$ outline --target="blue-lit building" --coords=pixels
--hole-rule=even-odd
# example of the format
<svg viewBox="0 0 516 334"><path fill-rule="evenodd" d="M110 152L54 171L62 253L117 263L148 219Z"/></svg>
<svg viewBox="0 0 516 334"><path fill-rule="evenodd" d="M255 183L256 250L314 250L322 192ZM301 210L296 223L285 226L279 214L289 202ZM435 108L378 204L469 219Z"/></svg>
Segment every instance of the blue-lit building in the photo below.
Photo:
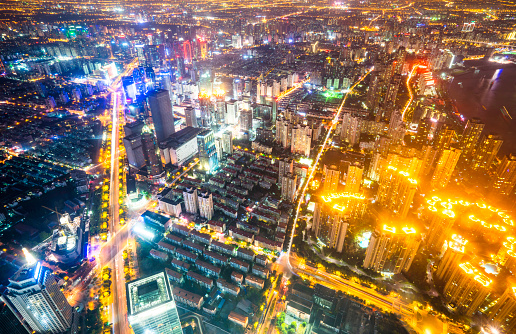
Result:
<svg viewBox="0 0 516 334"><path fill-rule="evenodd" d="M200 164L202 170L208 173L213 173L217 170L219 166L219 162L216 150L214 133L211 129L206 129L197 135L198 150L199 154Z"/></svg>

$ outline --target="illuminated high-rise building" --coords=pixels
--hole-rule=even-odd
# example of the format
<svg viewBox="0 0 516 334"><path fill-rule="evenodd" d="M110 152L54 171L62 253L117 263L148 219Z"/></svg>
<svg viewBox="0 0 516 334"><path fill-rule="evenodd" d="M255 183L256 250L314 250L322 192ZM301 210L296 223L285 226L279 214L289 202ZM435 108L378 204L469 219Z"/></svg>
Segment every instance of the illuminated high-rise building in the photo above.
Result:
<svg viewBox="0 0 516 334"><path fill-rule="evenodd" d="M431 186L435 188L443 188L447 186L455 169L457 163L461 154L461 150L456 148L450 148L444 150L441 155L438 162L433 174L431 182Z"/></svg>
<svg viewBox="0 0 516 334"><path fill-rule="evenodd" d="M197 189L196 189L192 187L184 189L183 193L183 197L185 205L185 209L187 213L197 214L198 208L198 196Z"/></svg>
<svg viewBox="0 0 516 334"><path fill-rule="evenodd" d="M406 217L407 214L417 189L417 181L411 177L407 172L402 171L398 171L396 167L390 166L382 170L380 174L378 191L377 195L377 199L381 204L389 209L394 213L402 218Z"/></svg>
<svg viewBox="0 0 516 334"><path fill-rule="evenodd" d="M502 329L504 333L514 333L516 330L516 281L510 280L508 286L503 294L498 300L494 306L489 313L489 318L497 324Z"/></svg>
<svg viewBox="0 0 516 334"><path fill-rule="evenodd" d="M211 220L214 214L213 200L212 195L210 192L202 190L198 192L198 201L197 201L199 209L199 215L202 217L208 219L206 220Z"/></svg>
<svg viewBox="0 0 516 334"><path fill-rule="evenodd" d="M397 227L385 225L383 227L375 230L370 239L363 265L366 268L372 269L378 272L393 274L397 274L409 270L416 253L419 247L420 241L419 235L413 227Z"/></svg>
<svg viewBox="0 0 516 334"><path fill-rule="evenodd" d="M186 63L191 63L193 58L192 55L192 46L189 40L183 42L183 49L184 59Z"/></svg>
<svg viewBox="0 0 516 334"><path fill-rule="evenodd" d="M496 193L503 195L510 195L514 192L514 188L516 184L516 155L511 154L504 157L497 169L493 185L493 188Z"/></svg>
<svg viewBox="0 0 516 334"><path fill-rule="evenodd" d="M182 329L176 305L168 277L164 270L150 276L126 283L128 320L135 334L145 334L149 333L164 334L182 334Z"/></svg>
<svg viewBox="0 0 516 334"><path fill-rule="evenodd" d="M190 106L189 106L185 108L185 120L186 126L197 127L198 127L197 120L196 112L194 108Z"/></svg>
<svg viewBox="0 0 516 334"><path fill-rule="evenodd" d="M312 228L316 237L320 240L328 247L335 249L339 252L342 252L345 238L348 226L354 220L359 219L363 216L365 209L365 197L359 194L333 193L328 195L325 195L315 201L314 216Z"/></svg>
<svg viewBox="0 0 516 334"><path fill-rule="evenodd" d="M294 173L294 160L292 159L281 159L277 162L279 163L278 182L281 187L283 176L289 173L292 174Z"/></svg>
<svg viewBox="0 0 516 334"><path fill-rule="evenodd" d="M223 153L225 153L229 155L233 154L233 135L231 131L224 131L226 132L222 133L222 147Z"/></svg>
<svg viewBox="0 0 516 334"><path fill-rule="evenodd" d="M468 121L462 134L460 142L460 146L462 150L464 158L470 159L475 149L480 138L482 132L484 128L485 124L480 121L480 119L473 118Z"/></svg>
<svg viewBox="0 0 516 334"><path fill-rule="evenodd" d="M200 164L201 169L206 171L211 174L219 167L219 159L216 151L214 134L212 130L206 129L201 132L197 135L197 139Z"/></svg>
<svg viewBox="0 0 516 334"><path fill-rule="evenodd" d="M432 131L432 128L435 122L430 118L423 118L419 123L415 139L415 143L419 145L419 146L423 146L429 142L429 137Z"/></svg>
<svg viewBox="0 0 516 334"><path fill-rule="evenodd" d="M142 147L146 165L147 174L150 178L160 175L163 171L157 143L156 143L154 135L149 127L144 127L141 137L142 137Z"/></svg>
<svg viewBox="0 0 516 334"><path fill-rule="evenodd" d="M409 175L414 176L419 175L421 170L423 161L418 157L418 152L415 148L411 148L407 146L399 145L392 145L389 150L385 159L382 159L382 164L383 168L390 166L396 167L398 171L403 171L409 173Z"/></svg>
<svg viewBox="0 0 516 334"><path fill-rule="evenodd" d="M491 292L492 280L485 275L482 270L476 267L469 262L464 262L451 269L451 273L448 280L445 282L445 286L443 292L443 297L450 305L454 305L458 312L467 316L472 316L486 299Z"/></svg>
<svg viewBox="0 0 516 334"><path fill-rule="evenodd" d="M426 238L425 242L428 248L429 249L435 252L440 253L445 241L450 238L451 228L452 230L455 220L455 213L451 210L451 206L448 202L443 202L434 206L429 206L428 210L430 214L430 227L429 232ZM440 205L443 203L444 207Z"/></svg>
<svg viewBox="0 0 516 334"><path fill-rule="evenodd" d="M156 136L158 143L160 143L165 140L171 135L175 132L174 118L171 101L168 91L164 90L159 90L151 93L148 97L148 104L150 108Z"/></svg>
<svg viewBox="0 0 516 334"><path fill-rule="evenodd" d="M326 167L324 183L323 190L325 193L329 193L336 192L338 189L340 176L340 172L336 165L332 165L328 167Z"/></svg>
<svg viewBox="0 0 516 334"><path fill-rule="evenodd" d="M281 184L281 197L282 199L292 203L294 201L297 189L297 175L295 174L287 173L282 177Z"/></svg>
<svg viewBox="0 0 516 334"><path fill-rule="evenodd" d="M356 193L360 191L361 182L362 182L363 171L363 167L359 165L350 165L348 168L344 190L345 193Z"/></svg>
<svg viewBox="0 0 516 334"><path fill-rule="evenodd" d="M284 119L277 119L276 122L276 127L275 140L280 144L282 148L290 148L291 146L292 132L292 126L290 122L288 120Z"/></svg>
<svg viewBox="0 0 516 334"><path fill-rule="evenodd" d="M291 142L291 153L296 154L300 154L308 157L310 154L312 131L311 127L307 125L301 125L299 124L292 127Z"/></svg>
<svg viewBox="0 0 516 334"><path fill-rule="evenodd" d="M2 300L6 303L13 313L20 315L23 323L34 333L70 333L74 334L77 333L78 322L77 313L67 301L58 284L58 279L49 268L42 266L40 262L24 266L20 269L10 278L6 293L2 296Z"/></svg>
<svg viewBox="0 0 516 334"><path fill-rule="evenodd" d="M445 251L437 267L437 270L434 276L436 280L441 281L447 281L449 277L453 271L452 269L457 267L461 262L464 255L466 240L457 235L453 235L452 237L448 239L446 246L447 246Z"/></svg>
<svg viewBox="0 0 516 334"><path fill-rule="evenodd" d="M444 150L449 148L456 136L456 132L450 125L445 123L446 124L439 124L439 125L433 140L433 147L438 151L438 156L441 155Z"/></svg>
<svg viewBox="0 0 516 334"><path fill-rule="evenodd" d="M510 273L516 274L516 238L509 236L506 241L503 242L497 254L494 259L495 259L497 264L506 268Z"/></svg>
<svg viewBox="0 0 516 334"><path fill-rule="evenodd" d="M473 169L482 169L489 170L503 142L500 136L493 134L489 134L484 137L475 152L475 157L473 161Z"/></svg>

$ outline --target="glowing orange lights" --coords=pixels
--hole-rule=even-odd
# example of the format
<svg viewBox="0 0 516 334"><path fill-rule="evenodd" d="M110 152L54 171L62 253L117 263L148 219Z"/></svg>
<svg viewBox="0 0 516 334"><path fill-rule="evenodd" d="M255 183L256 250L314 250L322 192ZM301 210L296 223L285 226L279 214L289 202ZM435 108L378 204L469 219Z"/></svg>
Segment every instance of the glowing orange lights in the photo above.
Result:
<svg viewBox="0 0 516 334"><path fill-rule="evenodd" d="M327 202L327 203L337 199L351 199L364 200L365 196L361 194L349 193L332 193L332 194L321 196L323 200L323 201Z"/></svg>
<svg viewBox="0 0 516 334"><path fill-rule="evenodd" d="M384 231L389 232L394 234L398 233L396 232L402 230L405 234L415 234L416 232L416 230L412 227L410 227L406 226L398 230L396 227L392 226L384 225L383 228ZM401 232L397 232L399 233L401 233Z"/></svg>
<svg viewBox="0 0 516 334"><path fill-rule="evenodd" d="M466 274L474 276L473 277L473 279L485 287L487 287L491 285L492 284L492 280L487 277L487 276L483 274L469 262L465 262L458 265Z"/></svg>

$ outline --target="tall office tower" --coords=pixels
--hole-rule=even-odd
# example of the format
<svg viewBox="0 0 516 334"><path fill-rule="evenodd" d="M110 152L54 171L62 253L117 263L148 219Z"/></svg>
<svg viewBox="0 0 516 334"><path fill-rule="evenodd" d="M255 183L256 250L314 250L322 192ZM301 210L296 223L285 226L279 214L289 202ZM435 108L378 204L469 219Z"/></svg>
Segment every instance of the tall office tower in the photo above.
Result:
<svg viewBox="0 0 516 334"><path fill-rule="evenodd" d="M223 151L222 138L215 138L215 145L217 157L219 158L219 161L221 161L223 156Z"/></svg>
<svg viewBox="0 0 516 334"><path fill-rule="evenodd" d="M355 193L359 192L363 174L363 166L359 165L350 165L348 168L344 190L345 193Z"/></svg>
<svg viewBox="0 0 516 334"><path fill-rule="evenodd" d="M324 193L332 193L337 191L339 185L340 173L339 169L336 165L332 165L328 167L327 167L325 172L324 187L323 186Z"/></svg>
<svg viewBox="0 0 516 334"><path fill-rule="evenodd" d="M145 157L143 151L142 138L141 134L134 133L124 138L123 141L126 152L129 165L134 168L139 169L145 165Z"/></svg>
<svg viewBox="0 0 516 334"><path fill-rule="evenodd" d="M389 166L382 170L380 174L377 198L379 202L401 218L405 218L412 203L417 187L417 181L409 176L408 172L398 171L396 167Z"/></svg>
<svg viewBox="0 0 516 334"><path fill-rule="evenodd" d="M391 115L389 122L388 130L388 134L391 138L396 135L396 134L398 130L403 124L402 113L398 111L394 111Z"/></svg>
<svg viewBox="0 0 516 334"><path fill-rule="evenodd" d="M276 140L281 146L281 147L285 149L291 147L291 138L292 126L290 122L288 120L284 119L277 119L276 122L276 137L275 135Z"/></svg>
<svg viewBox="0 0 516 334"><path fill-rule="evenodd" d="M158 142L162 142L175 132L174 122L174 118L171 101L168 92L164 90L159 90L151 93L148 97L148 103L150 107L153 122L157 140Z"/></svg>
<svg viewBox="0 0 516 334"><path fill-rule="evenodd" d="M480 120L476 118L471 118L467 123L461 137L460 146L462 150L464 158L469 160L471 158L474 151L480 138L480 137L485 125Z"/></svg>
<svg viewBox="0 0 516 334"><path fill-rule="evenodd" d="M432 131L432 128L434 123L431 118L425 118L421 120L420 120L417 131L415 139L415 143L421 147L424 145L428 144L429 140L429 137Z"/></svg>
<svg viewBox="0 0 516 334"><path fill-rule="evenodd" d="M239 121L240 130L246 132L247 132L251 131L252 127L253 114L253 110L252 109L246 110L245 109L241 111Z"/></svg>
<svg viewBox="0 0 516 334"><path fill-rule="evenodd" d="M31 332L42 333L69 333L74 334L78 332L77 325L77 314L69 304L57 283L57 279L49 268L43 267L39 261L36 264L24 266L20 269L10 278L6 293L2 296L2 300L6 303L13 313L20 315L25 325L29 328Z"/></svg>
<svg viewBox="0 0 516 334"><path fill-rule="evenodd" d="M292 203L294 201L296 193L297 187L297 175L295 174L287 173L282 177L281 184L281 197L282 199Z"/></svg>
<svg viewBox="0 0 516 334"><path fill-rule="evenodd" d="M452 238L448 238L447 247L437 267L437 270L434 276L436 280L443 282L448 280L453 271L452 269L457 267L461 262L464 255L466 241L459 236L454 235ZM458 238L455 241L453 237Z"/></svg>
<svg viewBox="0 0 516 334"><path fill-rule="evenodd" d="M328 247L335 249L338 253L342 252L347 231L349 225L346 213L342 210L337 209L323 203L316 202L314 210L314 226L317 226L316 232L315 236Z"/></svg>
<svg viewBox="0 0 516 334"><path fill-rule="evenodd" d="M160 175L163 171L158 147L153 134L150 129L147 131L144 130L141 136L142 138L142 146L143 152L145 159L146 164L147 172L149 176L155 176Z"/></svg>
<svg viewBox="0 0 516 334"><path fill-rule="evenodd" d="M211 100L211 96L206 93L207 92L203 92L199 94L200 118L198 124L199 127L211 127L212 125L217 123L217 115L214 104Z"/></svg>
<svg viewBox="0 0 516 334"><path fill-rule="evenodd" d="M214 214L213 202L212 195L209 191L199 191L198 194L198 200L199 212L200 216L209 220L211 220Z"/></svg>
<svg viewBox="0 0 516 334"><path fill-rule="evenodd" d="M438 155L438 151L432 146L430 145L426 145L421 148L419 157L422 161L422 163L420 171L418 175L420 178L425 177L430 174L434 166L434 162L436 161Z"/></svg>
<svg viewBox="0 0 516 334"><path fill-rule="evenodd" d="M216 152L214 135L212 130L206 129L197 135L198 150L199 154L200 164L201 169L206 171L209 173L213 173L219 166L219 162L218 157Z"/></svg>
<svg viewBox="0 0 516 334"><path fill-rule="evenodd" d="M489 134L484 137L475 152L475 157L473 161L473 169L482 169L489 170L503 142L502 138L495 134Z"/></svg>
<svg viewBox="0 0 516 334"><path fill-rule="evenodd" d="M444 150L438 162L433 174L431 182L431 186L434 188L445 188L450 180L457 163L461 154L461 150L456 148L450 148Z"/></svg>
<svg viewBox="0 0 516 334"><path fill-rule="evenodd" d="M376 229L371 236L363 264L364 268L369 268L381 273L397 274L409 270L420 243L419 235L413 227L394 227L385 225L380 229Z"/></svg>
<svg viewBox="0 0 516 334"><path fill-rule="evenodd" d="M343 118L341 132L341 139L347 141L350 145L354 145L359 142L362 124L362 119L358 116L354 116L352 113L346 112L343 114Z"/></svg>
<svg viewBox="0 0 516 334"><path fill-rule="evenodd" d="M383 167L391 166L396 167L398 171L403 171L415 176L420 174L423 162L418 156L418 150L407 146L397 145L391 145L388 152L386 158L382 162Z"/></svg>
<svg viewBox="0 0 516 334"><path fill-rule="evenodd" d="M439 157L444 150L449 148L453 141L456 136L456 133L449 124L439 124L436 132L436 136L434 136L433 143L434 148L437 150Z"/></svg>
<svg viewBox="0 0 516 334"><path fill-rule="evenodd" d="M224 120L225 124L233 125L237 124L238 120L238 102L235 100L231 100L227 102L226 103L226 111L224 115Z"/></svg>
<svg viewBox="0 0 516 334"><path fill-rule="evenodd" d="M138 120L138 121L127 123L124 126L124 130L125 136L129 136L135 134L141 134L144 126L145 124L141 121Z"/></svg>
<svg viewBox="0 0 516 334"><path fill-rule="evenodd" d="M185 205L185 210L190 213L195 214L197 214L198 208L198 196L197 189L190 187L192 188L188 188L184 189L183 193L183 197Z"/></svg>
<svg viewBox="0 0 516 334"><path fill-rule="evenodd" d="M315 200L314 217L312 228L317 238L318 238L329 247L334 248L339 252L342 251L348 225L354 221L362 218L365 211L365 199L364 195L339 193L339 194L331 193Z"/></svg>
<svg viewBox="0 0 516 334"><path fill-rule="evenodd" d="M233 140L232 142L233 136L231 132L232 131L225 131L222 135L222 144L223 152L229 155L231 155L233 152Z"/></svg>
<svg viewBox="0 0 516 334"><path fill-rule="evenodd" d="M190 106L189 106L185 108L185 118L186 126L197 127L198 127L196 113L194 108Z"/></svg>
<svg viewBox="0 0 516 334"><path fill-rule="evenodd" d="M160 334L182 334L182 329L168 275L163 271L150 276L126 283L128 320L135 334L159 333Z"/></svg>
<svg viewBox="0 0 516 334"><path fill-rule="evenodd" d="M368 178L374 181L378 181L379 177L380 168L382 160L382 157L380 152L374 152L372 156L371 161L369 165L369 169L367 175Z"/></svg>
<svg viewBox="0 0 516 334"><path fill-rule="evenodd" d="M516 330L516 283L512 280L508 281L508 286L502 296L498 300L494 306L489 313L489 318L500 326L504 333L514 333Z"/></svg>
<svg viewBox="0 0 516 334"><path fill-rule="evenodd" d="M438 254L440 253L445 241L451 237L451 230L453 227L455 220L455 213L451 210L447 208L443 207L442 208L440 204L436 204L436 206L431 206L428 208L429 214L430 229L425 241L428 249Z"/></svg>
<svg viewBox="0 0 516 334"><path fill-rule="evenodd" d="M29 327L22 323L22 319L10 309L5 302L0 301L0 333L19 334L30 334Z"/></svg>
<svg viewBox="0 0 516 334"><path fill-rule="evenodd" d="M294 160L292 159L281 159L280 158L279 163L278 182L281 187L283 176L289 173L292 174L294 173Z"/></svg>
<svg viewBox="0 0 516 334"><path fill-rule="evenodd" d="M497 169L495 178L493 184L493 190L497 193L503 195L509 195L513 194L516 183L516 155L511 154L504 157Z"/></svg>
<svg viewBox="0 0 516 334"><path fill-rule="evenodd" d="M297 153L303 155L307 157L310 156L311 141L312 135L312 130L310 126L306 125L302 125L298 124L292 128L291 147L291 153Z"/></svg>
<svg viewBox="0 0 516 334"><path fill-rule="evenodd" d="M189 40L187 40L183 42L183 51L184 59L186 63L191 63L193 58L192 55L192 48L191 44Z"/></svg>
<svg viewBox="0 0 516 334"><path fill-rule="evenodd" d="M475 313L491 292L492 284L492 280L487 277L482 271L481 269L477 268L468 262L463 262L456 267L451 269L452 271L450 278L446 281L443 293L443 295L446 301L454 304L458 312L467 316L471 316Z"/></svg>
<svg viewBox="0 0 516 334"><path fill-rule="evenodd" d="M233 81L233 99L236 100L240 100L238 99L242 96L243 86L243 81L239 78L234 78Z"/></svg>

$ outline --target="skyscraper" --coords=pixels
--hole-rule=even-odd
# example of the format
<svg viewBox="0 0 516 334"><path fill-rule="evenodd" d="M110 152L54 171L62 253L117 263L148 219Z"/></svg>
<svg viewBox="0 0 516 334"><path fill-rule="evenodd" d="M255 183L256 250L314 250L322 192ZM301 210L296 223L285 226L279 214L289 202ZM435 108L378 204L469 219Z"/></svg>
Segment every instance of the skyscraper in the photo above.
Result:
<svg viewBox="0 0 516 334"><path fill-rule="evenodd" d="M502 138L495 134L489 134L484 137L475 152L475 157L473 161L473 169L482 169L489 170L503 142Z"/></svg>
<svg viewBox="0 0 516 334"><path fill-rule="evenodd" d="M197 135L198 150L199 154L200 164L201 169L206 171L209 173L213 173L219 166L219 161L216 150L214 134L212 130L206 129Z"/></svg>
<svg viewBox="0 0 516 334"><path fill-rule="evenodd" d="M199 212L200 216L209 220L211 220L213 216L214 213L213 202L212 194L210 192L202 190L198 192L198 200Z"/></svg>
<svg viewBox="0 0 516 334"><path fill-rule="evenodd" d="M148 129L146 132L145 127L141 136L142 140L142 145L143 153L145 160L147 171L148 176L152 177L160 175L163 171L158 147L156 143L154 135L147 126L146 128Z"/></svg>
<svg viewBox="0 0 516 334"><path fill-rule="evenodd" d="M429 207L430 219L430 229L425 241L428 248L438 254L441 250L445 241L450 238L450 233L455 221L455 213L451 210L447 208L444 208L439 205Z"/></svg>
<svg viewBox="0 0 516 334"><path fill-rule="evenodd" d="M430 118L425 118L421 120L420 121L417 130L417 131L415 139L416 144L417 144L421 147L424 145L428 144L430 133L431 135L432 129L432 128L435 122Z"/></svg>
<svg viewBox="0 0 516 334"><path fill-rule="evenodd" d="M182 329L169 280L164 270L156 274L130 282L126 283L128 320L135 334L144 334L148 333L163 334L182 334Z"/></svg>
<svg viewBox="0 0 516 334"><path fill-rule="evenodd" d="M222 148L223 152L229 155L231 155L233 152L233 135L231 131L224 131L226 132L222 133Z"/></svg>
<svg viewBox="0 0 516 334"><path fill-rule="evenodd" d="M148 103L150 108L156 136L158 143L162 142L175 132L174 121L174 117L170 97L168 91L164 90L159 90L151 93L148 97Z"/></svg>
<svg viewBox="0 0 516 334"><path fill-rule="evenodd" d="M480 138L480 137L485 125L480 120L476 118L471 118L467 123L461 137L460 146L462 150L464 158L469 160L471 158L474 151Z"/></svg>
<svg viewBox="0 0 516 334"><path fill-rule="evenodd" d="M190 187L183 190L183 197L185 205L185 211L189 213L196 214L198 209L198 200L197 189L193 188L194 187Z"/></svg>
<svg viewBox="0 0 516 334"><path fill-rule="evenodd" d="M328 247L335 249L338 252L342 252L348 226L354 220L359 219L363 216L365 209L365 197L360 195L340 193L331 193L315 200L314 216L312 228L316 237Z"/></svg>
<svg viewBox="0 0 516 334"><path fill-rule="evenodd" d="M291 152L295 154L296 153L303 155L307 157L310 155L311 142L312 134L312 130L310 126L306 125L301 125L299 124L292 127L291 142Z"/></svg>
<svg viewBox="0 0 516 334"><path fill-rule="evenodd" d="M186 126L197 127L198 127L196 113L194 108L190 106L185 108L185 120Z"/></svg>
<svg viewBox="0 0 516 334"><path fill-rule="evenodd" d="M326 168L324 183L324 188L323 186L324 193L329 193L336 192L338 188L340 176L340 172L337 167L338 166L332 165Z"/></svg>
<svg viewBox="0 0 516 334"><path fill-rule="evenodd" d="M252 130L253 111L252 109L246 110L241 110L239 121L240 129L240 130L244 132L248 132Z"/></svg>
<svg viewBox="0 0 516 334"><path fill-rule="evenodd" d="M129 165L134 168L139 169L144 166L145 162L145 157L143 152L142 139L141 134L133 133L133 134L126 136L123 140L124 145L126 152Z"/></svg>
<svg viewBox="0 0 516 334"><path fill-rule="evenodd" d="M497 169L495 179L493 184L493 188L496 193L503 195L509 195L513 194L516 183L516 155L511 154L504 157Z"/></svg>
<svg viewBox="0 0 516 334"><path fill-rule="evenodd" d="M398 171L396 167L388 166L384 168L380 174L379 182L379 186L377 194L377 198L380 203L402 218L405 218L412 203L417 187L417 181L411 177L407 172L402 171Z"/></svg>
<svg viewBox="0 0 516 334"><path fill-rule="evenodd" d="M344 190L345 193L356 193L360 191L360 189L363 173L363 166L357 165L350 165L348 168Z"/></svg>
<svg viewBox="0 0 516 334"><path fill-rule="evenodd" d="M498 300L494 306L491 310L489 314L490 319L498 324L502 328L505 333L513 333L516 329L516 282L510 280L508 286L502 296Z"/></svg>
<svg viewBox="0 0 516 334"><path fill-rule="evenodd" d="M431 182L431 186L435 188L443 188L447 186L450 180L457 163L461 154L461 150L456 148L450 148L444 150L438 162L433 174Z"/></svg>
<svg viewBox="0 0 516 334"><path fill-rule="evenodd" d="M365 268L369 268L381 273L397 274L409 270L420 243L419 235L413 227L397 227L385 225L375 230L370 239L363 265Z"/></svg>
<svg viewBox="0 0 516 334"><path fill-rule="evenodd" d="M287 173L282 177L281 184L281 198L289 202L293 202L294 201L297 188L297 175L295 174Z"/></svg>
<svg viewBox="0 0 516 334"><path fill-rule="evenodd" d="M454 304L458 312L467 316L473 315L484 301L491 291L492 284L492 280L487 277L482 270L468 262L464 262L451 269L450 277L445 283L443 294L446 301L451 304Z"/></svg>
<svg viewBox="0 0 516 334"><path fill-rule="evenodd" d="M10 278L6 293L1 297L12 311L21 315L23 322L32 331L39 333L77 333L77 315L73 308L69 304L57 283L57 278L52 274L52 270L41 265L38 261L36 264L24 266L20 269Z"/></svg>
<svg viewBox="0 0 516 334"><path fill-rule="evenodd" d="M444 150L449 148L456 135L455 129L454 131L450 124L439 124L436 132L436 136L434 136L433 143L434 148L438 151L437 155L441 155Z"/></svg>
<svg viewBox="0 0 516 334"><path fill-rule="evenodd" d="M281 187L283 176L288 173L294 174L294 160L292 159L281 159L280 158L279 163L278 182L280 186Z"/></svg>
<svg viewBox="0 0 516 334"><path fill-rule="evenodd" d="M21 322L22 319L18 318L18 315L13 312L7 305L6 303L0 300L0 333L19 334L30 334L28 327Z"/></svg>
<svg viewBox="0 0 516 334"><path fill-rule="evenodd" d="M468 241L463 239L459 236L455 235L448 239L447 247L438 265L437 270L434 276L436 280L441 281L447 281L449 277L453 271L452 269L457 267L461 262L464 255L465 245Z"/></svg>

